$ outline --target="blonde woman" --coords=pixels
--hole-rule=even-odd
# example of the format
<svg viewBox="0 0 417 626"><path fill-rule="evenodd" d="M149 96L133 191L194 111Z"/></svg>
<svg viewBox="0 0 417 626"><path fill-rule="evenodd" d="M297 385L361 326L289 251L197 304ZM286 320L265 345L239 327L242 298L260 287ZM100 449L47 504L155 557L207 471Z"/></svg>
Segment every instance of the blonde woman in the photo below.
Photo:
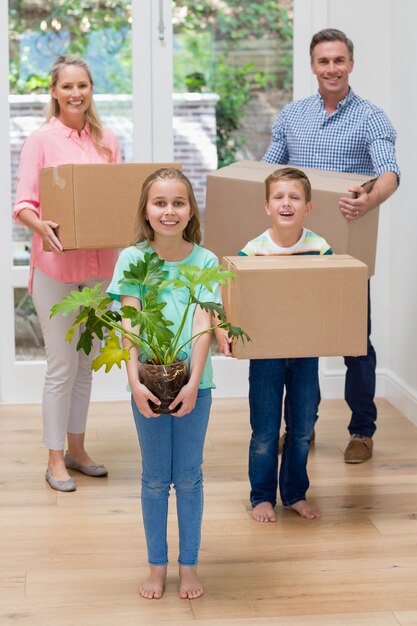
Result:
<svg viewBox="0 0 417 626"><path fill-rule="evenodd" d="M93 79L87 64L79 56L59 56L51 69L50 102L46 112L47 122L28 137L21 152L14 218L31 229L33 233L30 266L29 291L32 295L42 329L46 351L47 369L43 394L44 445L49 449L48 463L45 477L51 488L66 492L76 490L76 482L67 469L76 470L92 477L107 476L107 469L102 465L97 465L85 450L84 441L92 378L90 366L94 350L88 356L75 350L76 341L69 343L64 340L69 320L59 315L50 320L50 307L71 291L111 278L117 256L116 250L81 250L64 252L55 230L60 224L43 219L39 188L40 172L42 168L72 163L104 163L121 161L119 147L113 132L103 128L93 101ZM64 455L66 438L68 443L68 452ZM43 251L44 243L52 251Z"/></svg>

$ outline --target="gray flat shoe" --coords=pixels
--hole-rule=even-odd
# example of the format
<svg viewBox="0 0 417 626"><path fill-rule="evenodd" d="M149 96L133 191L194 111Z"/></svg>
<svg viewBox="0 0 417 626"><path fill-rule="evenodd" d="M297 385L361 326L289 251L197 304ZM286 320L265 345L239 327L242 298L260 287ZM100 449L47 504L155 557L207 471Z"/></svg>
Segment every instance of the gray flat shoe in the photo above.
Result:
<svg viewBox="0 0 417 626"><path fill-rule="evenodd" d="M71 477L65 481L54 479L50 472L49 468L47 468L45 476L46 481L47 481L52 489L63 492L71 492L76 490L76 485L75 480Z"/></svg>
<svg viewBox="0 0 417 626"><path fill-rule="evenodd" d="M86 465L79 463L70 456L68 452L65 453L64 460L66 468L78 471L88 476L93 477L104 477L108 475L108 469L103 465Z"/></svg>

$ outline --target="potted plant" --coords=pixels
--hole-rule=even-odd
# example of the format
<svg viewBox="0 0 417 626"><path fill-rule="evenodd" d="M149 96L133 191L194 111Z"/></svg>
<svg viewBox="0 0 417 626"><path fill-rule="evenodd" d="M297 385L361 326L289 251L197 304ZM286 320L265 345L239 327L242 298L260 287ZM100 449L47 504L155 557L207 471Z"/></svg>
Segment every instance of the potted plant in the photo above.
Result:
<svg viewBox="0 0 417 626"><path fill-rule="evenodd" d="M168 407L187 380L187 361L184 357L184 348L199 335L217 328L225 328L232 339L251 340L243 330L228 323L222 306L214 302L201 302L196 295L201 285L212 292L215 285L224 285L236 275L221 266L202 268L185 264L180 266L178 278L167 279L168 274L163 268L164 261L155 253L145 253L144 259L130 265L129 270L124 272L123 282L139 285L142 294L140 311L130 306L122 306L119 311L113 309L114 300L102 292L100 283L92 288L85 287L82 291L74 291L52 307L51 318L59 312L66 316L82 307L66 336L66 340L71 341L75 331L81 324L85 325L77 344L77 349L89 354L95 336L101 341L99 354L92 362L92 369L96 371L103 367L107 373L116 364L120 369L122 362L130 360L129 347L123 347L121 337L127 338L129 342L139 350L139 374L141 381L162 401L159 407L152 406L153 410L160 412L169 412ZM185 287L188 291L188 299L180 325L175 331L171 329L173 322L165 317L163 311L166 303L158 300L159 291L168 288L172 290ZM201 332L181 343L180 336L188 317L194 309L194 305L200 306L219 321L211 328ZM122 318L130 319L132 327L137 327L137 333L126 329L122 324ZM180 382L178 387L171 389L171 382Z"/></svg>

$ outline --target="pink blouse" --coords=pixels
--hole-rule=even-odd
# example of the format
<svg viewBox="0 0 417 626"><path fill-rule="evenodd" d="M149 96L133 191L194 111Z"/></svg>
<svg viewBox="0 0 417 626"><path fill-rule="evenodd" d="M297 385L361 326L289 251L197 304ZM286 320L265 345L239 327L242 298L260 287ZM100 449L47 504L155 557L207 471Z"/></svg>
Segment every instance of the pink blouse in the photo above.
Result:
<svg viewBox="0 0 417 626"><path fill-rule="evenodd" d="M16 197L13 216L18 222L20 210L31 209L41 218L42 212L40 201L40 169L65 164L99 163L108 161L107 155L96 150L88 125L82 130L80 136L77 131L66 126L54 117L38 130L32 133L25 142L21 152ZM49 277L62 282L80 282L89 277L111 278L118 253L115 249L82 250L66 251L60 255L43 250L42 238L34 231L33 236L30 260L29 294L32 292L33 272L36 267ZM120 151L116 137L109 129L103 129L103 140L112 151L112 162L120 162Z"/></svg>

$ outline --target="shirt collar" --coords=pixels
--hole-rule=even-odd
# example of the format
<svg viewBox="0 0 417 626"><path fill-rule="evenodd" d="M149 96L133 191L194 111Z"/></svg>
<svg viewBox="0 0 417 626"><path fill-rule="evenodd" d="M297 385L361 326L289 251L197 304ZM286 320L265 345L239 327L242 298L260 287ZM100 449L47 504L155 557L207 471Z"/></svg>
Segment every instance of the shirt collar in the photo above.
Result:
<svg viewBox="0 0 417 626"><path fill-rule="evenodd" d="M336 108L336 111L343 108L349 104L353 99L355 95L351 87L349 87L349 90L345 97L339 102ZM319 91L317 93L317 97L321 103L321 104L324 109L324 101Z"/></svg>
<svg viewBox="0 0 417 626"><path fill-rule="evenodd" d="M50 119L50 123L58 130L63 133L65 137L70 137L74 134L82 138L86 135L91 136L91 131L88 122L86 124L79 136L77 130L69 127L64 124L57 118L54 116Z"/></svg>

